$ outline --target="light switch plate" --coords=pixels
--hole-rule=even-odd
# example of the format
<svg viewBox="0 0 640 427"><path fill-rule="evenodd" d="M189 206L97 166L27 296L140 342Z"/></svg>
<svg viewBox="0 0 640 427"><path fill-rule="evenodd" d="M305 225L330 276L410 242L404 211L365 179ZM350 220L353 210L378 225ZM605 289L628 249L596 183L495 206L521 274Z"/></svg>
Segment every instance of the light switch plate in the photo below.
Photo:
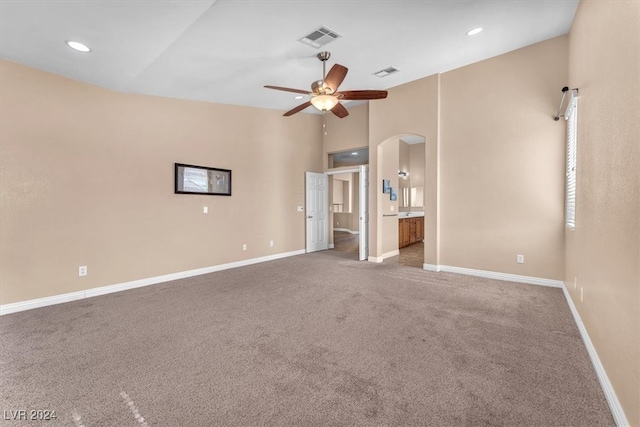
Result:
<svg viewBox="0 0 640 427"><path fill-rule="evenodd" d="M203 208L203 213L207 214L208 212L208 208L209 207L205 206Z"/></svg>
<svg viewBox="0 0 640 427"><path fill-rule="evenodd" d="M297 212L302 212L304 211L303 206L297 206Z"/></svg>

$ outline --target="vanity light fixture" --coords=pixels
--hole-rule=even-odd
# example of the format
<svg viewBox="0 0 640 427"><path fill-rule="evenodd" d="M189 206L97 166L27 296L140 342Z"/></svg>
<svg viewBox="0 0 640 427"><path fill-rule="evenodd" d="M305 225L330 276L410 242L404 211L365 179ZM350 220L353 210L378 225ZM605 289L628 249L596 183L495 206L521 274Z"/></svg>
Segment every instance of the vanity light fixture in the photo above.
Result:
<svg viewBox="0 0 640 427"><path fill-rule="evenodd" d="M466 34L466 35L471 36L478 34L483 31L483 29L482 27L478 27L468 31Z"/></svg>
<svg viewBox="0 0 640 427"><path fill-rule="evenodd" d="M352 152L351 155L355 155L354 156L358 154L357 152Z"/></svg>
<svg viewBox="0 0 640 427"><path fill-rule="evenodd" d="M65 42L67 46L77 51L85 53L91 52L91 49L87 46L82 43L76 41L68 40Z"/></svg>

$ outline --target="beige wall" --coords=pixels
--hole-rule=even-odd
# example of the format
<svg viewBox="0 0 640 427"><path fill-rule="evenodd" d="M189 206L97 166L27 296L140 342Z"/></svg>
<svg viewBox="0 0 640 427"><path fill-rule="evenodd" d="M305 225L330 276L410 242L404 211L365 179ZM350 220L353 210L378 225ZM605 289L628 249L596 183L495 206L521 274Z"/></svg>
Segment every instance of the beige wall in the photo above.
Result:
<svg viewBox="0 0 640 427"><path fill-rule="evenodd" d="M567 82L568 36L562 36L442 74L441 88L441 264L483 270L560 280L564 278L564 235L563 224L565 127L551 118L556 112L561 89ZM524 254L525 264L516 264L516 254Z"/></svg>
<svg viewBox="0 0 640 427"><path fill-rule="evenodd" d="M378 240L378 257L398 250L398 200L392 202L389 194L382 194L382 179L388 179L392 188L395 188L397 193L399 186L398 168L399 160L399 146L400 142L398 138L391 138L381 144L376 148L378 153L378 169L379 173L378 178L379 184L375 185L371 182L369 186L379 188L377 210L380 220L378 226L378 234L380 238Z"/></svg>
<svg viewBox="0 0 640 427"><path fill-rule="evenodd" d="M278 111L116 93L2 60L0 88L1 130L0 259L0 303L5 304L258 257L305 248L304 214L296 212L296 206L304 206L304 172L322 170L321 115L302 114L284 119ZM173 162L232 169L232 197L174 194ZM88 277L77 277L80 265L88 265ZM242 243L248 244L248 251L242 251ZM203 214L203 206L208 206L209 214ZM269 240L275 240L274 248L269 247Z"/></svg>
<svg viewBox="0 0 640 427"><path fill-rule="evenodd" d="M428 77L390 89L387 100L369 102L370 188L371 214L370 219L370 256L379 257L384 253L381 221L386 210L384 202L380 202L382 177L379 171L378 145L390 138L411 134L425 137L424 151L425 263L463 267L560 280L564 277L564 234L563 230L564 130L562 124L549 119L557 108L559 89L567 83L568 36L563 36L446 73ZM331 149L337 151L349 148L341 145L354 131L345 132L345 138L333 133ZM525 256L525 264L515 263L517 253ZM362 121L355 124L362 136Z"/></svg>
<svg viewBox="0 0 640 427"><path fill-rule="evenodd" d="M615 2L581 1L570 32L569 85L579 88L578 110L576 230L566 232L566 284L617 395L632 426L640 426L640 144L640 2ZM580 300L580 288L584 291L584 301Z"/></svg>
<svg viewBox="0 0 640 427"><path fill-rule="evenodd" d="M426 138L426 168L429 172L429 185L425 189L425 200L429 200L431 209L425 210L425 235L432 239L425 239L425 262L435 264L438 256L437 229L438 215L437 211L438 137L438 106L439 76L435 75L389 89L387 100L370 101L369 107L370 187L370 207L378 206L378 198L384 196L381 192L381 180L377 168L378 145L390 138L399 138L404 135L418 135ZM379 228L382 212L371 209L370 218L370 256L379 257L383 255Z"/></svg>
<svg viewBox="0 0 640 427"><path fill-rule="evenodd" d="M349 107L349 116L341 119L332 114L325 114L325 135L323 135L324 152L323 159L323 165L325 170L329 168L328 161L328 154L346 150L366 147L369 145L368 136L368 120L369 108L367 103L353 107ZM341 163L341 166L350 166L346 163Z"/></svg>
<svg viewBox="0 0 640 427"><path fill-rule="evenodd" d="M333 228L345 229L354 232L359 231L359 173L346 173L344 174L338 174L330 175L330 179L341 183L342 187L343 196L345 200L345 210L347 206L346 200L348 192L350 192L351 200L350 207L350 211L341 213L337 212L333 212Z"/></svg>
<svg viewBox="0 0 640 427"><path fill-rule="evenodd" d="M332 204L338 204L342 205L343 212L347 210L348 203L345 203L344 188L344 181L337 179L334 175L333 179L333 183Z"/></svg>
<svg viewBox="0 0 640 427"><path fill-rule="evenodd" d="M349 213L345 213L333 212L333 225L335 230L335 228L344 229L350 229L351 219L351 214Z"/></svg>

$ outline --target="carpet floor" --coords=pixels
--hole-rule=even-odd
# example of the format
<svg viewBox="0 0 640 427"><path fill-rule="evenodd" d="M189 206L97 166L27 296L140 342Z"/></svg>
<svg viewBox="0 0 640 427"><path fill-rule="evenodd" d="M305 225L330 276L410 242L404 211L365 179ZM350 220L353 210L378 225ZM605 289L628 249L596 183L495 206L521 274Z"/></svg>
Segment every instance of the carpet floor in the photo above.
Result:
<svg viewBox="0 0 640 427"><path fill-rule="evenodd" d="M0 317L0 406L3 411L2 425L131 426L341 426L345 425L436 426L610 426L614 424L585 348L561 290L445 273L434 273L398 265L360 262L327 251L268 262ZM17 410L53 410L58 418L43 423L6 420Z"/></svg>

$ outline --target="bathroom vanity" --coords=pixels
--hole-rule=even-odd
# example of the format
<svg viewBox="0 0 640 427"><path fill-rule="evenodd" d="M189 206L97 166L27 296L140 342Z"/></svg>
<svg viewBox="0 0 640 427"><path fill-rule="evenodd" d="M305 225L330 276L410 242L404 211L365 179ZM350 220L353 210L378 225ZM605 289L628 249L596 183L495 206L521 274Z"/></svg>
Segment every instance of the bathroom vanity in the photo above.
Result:
<svg viewBox="0 0 640 427"><path fill-rule="evenodd" d="M424 215L412 214L408 215L400 214L398 221L398 228L399 232L398 241L398 247L401 248L417 242L423 241L424 237Z"/></svg>

